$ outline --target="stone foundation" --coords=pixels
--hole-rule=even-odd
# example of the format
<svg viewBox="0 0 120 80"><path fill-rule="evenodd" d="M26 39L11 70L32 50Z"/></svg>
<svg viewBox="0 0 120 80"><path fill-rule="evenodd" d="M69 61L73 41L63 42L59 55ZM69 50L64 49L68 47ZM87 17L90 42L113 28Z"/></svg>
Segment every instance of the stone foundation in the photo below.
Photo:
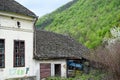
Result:
<svg viewBox="0 0 120 80"><path fill-rule="evenodd" d="M19 78L15 78L5 79L8 80L36 80L36 77L34 76L30 76L32 77L25 77Z"/></svg>

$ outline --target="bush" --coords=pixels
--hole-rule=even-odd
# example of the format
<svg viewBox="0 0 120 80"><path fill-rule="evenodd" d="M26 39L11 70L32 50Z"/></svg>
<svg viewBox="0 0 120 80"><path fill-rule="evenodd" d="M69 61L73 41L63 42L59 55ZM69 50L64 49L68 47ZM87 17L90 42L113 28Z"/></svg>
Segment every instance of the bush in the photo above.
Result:
<svg viewBox="0 0 120 80"><path fill-rule="evenodd" d="M79 73L73 78L66 78L54 77L50 77L45 80L92 80L90 79L95 80L102 80L105 75L105 73L104 75L101 71L97 70L92 70L91 69L90 74L84 74L86 73L80 74Z"/></svg>
<svg viewBox="0 0 120 80"><path fill-rule="evenodd" d="M91 60L91 64L94 68L98 68L99 69L108 72L106 73L110 75L106 76L110 79L105 78L107 79L105 80L120 80L120 48L119 50L120 46L120 41L117 41L113 42L111 45L111 43L106 46L104 46L100 47L95 50L93 55L91 55L91 59L90 62Z"/></svg>

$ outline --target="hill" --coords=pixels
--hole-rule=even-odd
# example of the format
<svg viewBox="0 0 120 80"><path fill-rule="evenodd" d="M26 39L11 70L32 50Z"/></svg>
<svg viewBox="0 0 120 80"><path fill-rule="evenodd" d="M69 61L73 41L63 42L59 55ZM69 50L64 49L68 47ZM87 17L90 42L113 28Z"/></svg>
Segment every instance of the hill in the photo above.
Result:
<svg viewBox="0 0 120 80"><path fill-rule="evenodd" d="M38 29L44 29L50 31L67 35L74 37L76 40L82 43L88 47L89 48L94 48L100 45L101 45L102 42L104 38L110 38L111 36L110 29L113 27L120 27L120 0L73 0L73 1L63 6L52 13L46 15L39 19L36 25Z"/></svg>

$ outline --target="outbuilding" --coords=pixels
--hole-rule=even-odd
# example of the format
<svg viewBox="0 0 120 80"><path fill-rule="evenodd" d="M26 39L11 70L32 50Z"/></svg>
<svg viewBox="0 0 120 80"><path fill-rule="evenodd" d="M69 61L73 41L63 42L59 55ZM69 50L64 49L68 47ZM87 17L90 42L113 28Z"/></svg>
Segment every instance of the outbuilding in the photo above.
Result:
<svg viewBox="0 0 120 80"><path fill-rule="evenodd" d="M67 77L71 76L70 73L70 71L76 69L80 69L81 71L83 63L85 60L86 59L82 56L89 53L89 50L84 46L76 41L72 38L64 35L58 34L52 32L36 30L35 33L34 44L35 42L34 58L36 61L36 67L39 72L40 77L41 79L44 78L52 76Z"/></svg>

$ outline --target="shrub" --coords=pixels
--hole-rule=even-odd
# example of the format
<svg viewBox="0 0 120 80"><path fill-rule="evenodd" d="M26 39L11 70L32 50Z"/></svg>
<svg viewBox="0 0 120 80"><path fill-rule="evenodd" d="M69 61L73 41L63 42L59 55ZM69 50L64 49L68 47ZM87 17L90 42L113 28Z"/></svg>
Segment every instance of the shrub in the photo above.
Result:
<svg viewBox="0 0 120 80"><path fill-rule="evenodd" d="M95 50L93 55L91 55L91 59L90 62L91 60L91 65L95 68L97 68L107 72L109 75L110 76L107 76L106 80L119 80L120 78L120 48L119 50L120 46L120 41L116 41L111 44L111 42L109 45L100 47ZM108 78L110 79L107 79Z"/></svg>

